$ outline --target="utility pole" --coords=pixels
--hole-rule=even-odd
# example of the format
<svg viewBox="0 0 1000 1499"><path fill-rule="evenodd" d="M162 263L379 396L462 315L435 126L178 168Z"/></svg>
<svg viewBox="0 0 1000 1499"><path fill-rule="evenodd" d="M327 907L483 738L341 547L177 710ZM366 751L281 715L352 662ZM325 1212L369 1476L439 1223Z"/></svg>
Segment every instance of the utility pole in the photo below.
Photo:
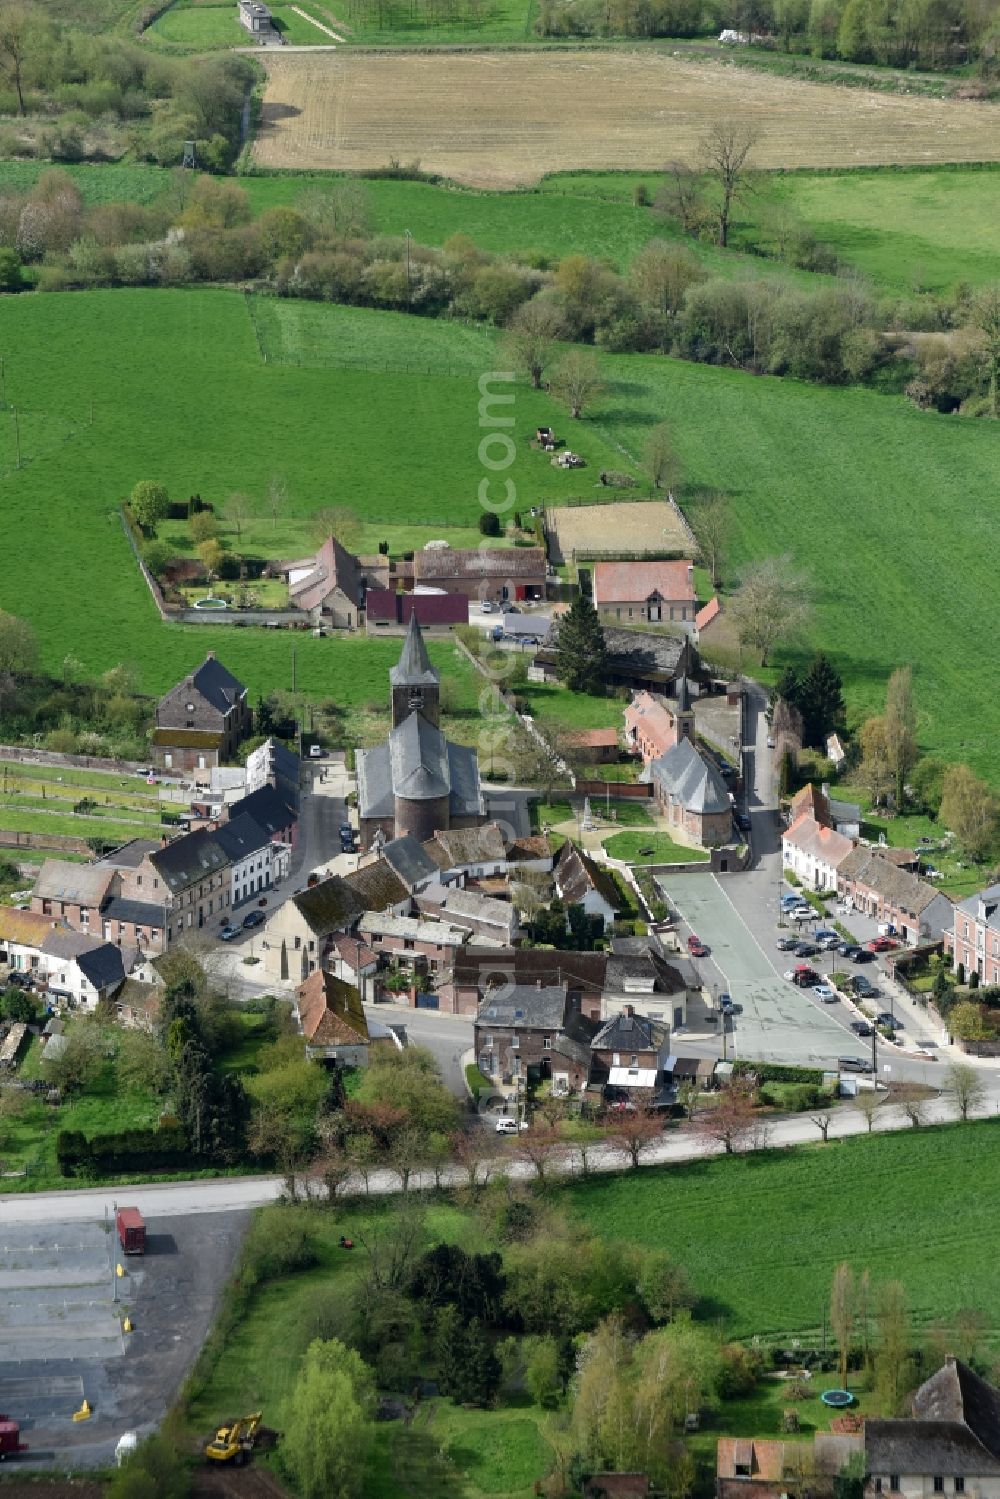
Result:
<svg viewBox="0 0 1000 1499"><path fill-rule="evenodd" d="M411 273L410 250L412 237L411 233L408 229L404 229L406 253L406 282L407 310L410 311L411 295Z"/></svg>
<svg viewBox="0 0 1000 1499"><path fill-rule="evenodd" d="M5 369L5 357L0 355L0 402L6 405Z"/></svg>
<svg viewBox="0 0 1000 1499"><path fill-rule="evenodd" d="M16 455L16 466L18 470L21 468L21 455L19 431L19 421L16 407L11 407L14 426Z"/></svg>

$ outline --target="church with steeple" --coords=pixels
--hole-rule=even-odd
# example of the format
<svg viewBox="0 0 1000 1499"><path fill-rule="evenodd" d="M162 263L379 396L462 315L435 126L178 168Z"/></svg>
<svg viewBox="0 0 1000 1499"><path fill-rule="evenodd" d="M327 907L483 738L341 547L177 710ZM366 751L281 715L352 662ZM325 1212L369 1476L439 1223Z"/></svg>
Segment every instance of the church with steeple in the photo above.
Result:
<svg viewBox="0 0 1000 1499"><path fill-rule="evenodd" d="M431 664L415 614L410 619L399 661L390 671L392 727L386 744L356 752L357 782L361 845L366 850L378 841L411 835L423 843L437 832L476 826L486 821L477 758L473 749L447 741L440 728L440 674Z"/></svg>

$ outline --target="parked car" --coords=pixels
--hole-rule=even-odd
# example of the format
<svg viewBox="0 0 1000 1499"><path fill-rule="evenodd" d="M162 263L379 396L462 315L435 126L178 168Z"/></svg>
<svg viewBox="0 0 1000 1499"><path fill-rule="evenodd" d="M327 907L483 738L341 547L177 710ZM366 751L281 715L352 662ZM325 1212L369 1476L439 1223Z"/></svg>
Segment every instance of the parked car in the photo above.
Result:
<svg viewBox="0 0 1000 1499"><path fill-rule="evenodd" d="M527 1122L523 1121L519 1123L515 1119L508 1117L502 1117L497 1120L495 1127L495 1133L505 1135L512 1135L517 1134L519 1129L523 1130L528 1128Z"/></svg>
<svg viewBox="0 0 1000 1499"><path fill-rule="evenodd" d="M809 958L817 955L820 949L813 943L806 941L802 941L797 943L794 949L796 955L802 958Z"/></svg>
<svg viewBox="0 0 1000 1499"><path fill-rule="evenodd" d="M731 997L728 993L722 993L719 997L719 1007L721 1012L724 1016L731 1015L738 1015L743 1013L743 1008L742 1004L733 1001Z"/></svg>
<svg viewBox="0 0 1000 1499"><path fill-rule="evenodd" d="M864 975L854 975L851 979L851 989L855 996L860 997L872 997L878 992Z"/></svg>
<svg viewBox="0 0 1000 1499"><path fill-rule="evenodd" d="M784 952L794 951L798 945L796 937L781 937L776 944L777 950Z"/></svg>
<svg viewBox="0 0 1000 1499"><path fill-rule="evenodd" d="M821 950L828 951L835 951L839 946L839 939L835 933L834 935L816 939Z"/></svg>
<svg viewBox="0 0 1000 1499"><path fill-rule="evenodd" d="M813 992L816 998L820 999L824 1003L834 1003L838 1002L839 996L833 987L824 983L813 986Z"/></svg>
<svg viewBox="0 0 1000 1499"><path fill-rule="evenodd" d="M687 946L690 954L700 957L708 955L708 949L698 936L692 933L687 939Z"/></svg>
<svg viewBox="0 0 1000 1499"><path fill-rule="evenodd" d="M859 1038L870 1038L873 1033L873 1028L867 1021L861 1020L857 1020L850 1023L850 1028Z"/></svg>
<svg viewBox="0 0 1000 1499"><path fill-rule="evenodd" d="M821 982L821 975L806 964L800 964L795 968L786 972L784 977L798 987L812 987Z"/></svg>
<svg viewBox="0 0 1000 1499"><path fill-rule="evenodd" d="M227 921L223 926L220 932L220 939L227 942L233 940L240 934L240 929Z"/></svg>
<svg viewBox="0 0 1000 1499"><path fill-rule="evenodd" d="M259 910L253 910L244 917L242 924L244 929L252 929L264 924L266 918L264 913Z"/></svg>
<svg viewBox="0 0 1000 1499"><path fill-rule="evenodd" d="M748 832L752 830L752 822L749 813L745 812L738 812L735 816L735 821L739 831Z"/></svg>
<svg viewBox="0 0 1000 1499"><path fill-rule="evenodd" d="M857 961L862 949L857 943L845 941L838 945L838 952L852 961Z"/></svg>
<svg viewBox="0 0 1000 1499"><path fill-rule="evenodd" d="M481 614L492 614L494 611L494 604L489 600L483 600L481 604Z"/></svg>
<svg viewBox="0 0 1000 1499"><path fill-rule="evenodd" d="M853 1056L842 1056L837 1059L840 1070L866 1073L870 1073L874 1071L872 1061Z"/></svg>
<svg viewBox="0 0 1000 1499"><path fill-rule="evenodd" d="M875 1023L879 1026L885 1026L893 1029L898 1028L902 1028L902 1023L900 1019L890 1012L883 1011L876 1014L875 1019Z"/></svg>
<svg viewBox="0 0 1000 1499"><path fill-rule="evenodd" d="M866 944L867 950L873 953L879 953L891 951L898 947L899 944L892 938L885 936L879 936Z"/></svg>
<svg viewBox="0 0 1000 1499"><path fill-rule="evenodd" d="M323 753L322 747L318 744L313 743L310 747L309 752L310 758L321 758Z"/></svg>
<svg viewBox="0 0 1000 1499"><path fill-rule="evenodd" d="M859 947L853 961L860 963L875 962L875 954L863 947Z"/></svg>

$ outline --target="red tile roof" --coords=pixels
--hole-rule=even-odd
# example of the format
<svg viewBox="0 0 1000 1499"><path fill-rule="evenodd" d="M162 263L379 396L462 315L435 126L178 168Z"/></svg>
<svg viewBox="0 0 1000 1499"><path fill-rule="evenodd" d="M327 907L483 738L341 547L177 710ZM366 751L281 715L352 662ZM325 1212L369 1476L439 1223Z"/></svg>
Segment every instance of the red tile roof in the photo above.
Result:
<svg viewBox="0 0 1000 1499"><path fill-rule="evenodd" d="M644 600L656 591L668 600L694 602L696 597L693 585L693 570L691 562L680 560L636 562L598 562L594 568L593 599L597 606Z"/></svg>
<svg viewBox="0 0 1000 1499"><path fill-rule="evenodd" d="M566 736L567 742L580 747L587 747L600 748L617 746L618 740L617 731L613 728L574 731Z"/></svg>
<svg viewBox="0 0 1000 1499"><path fill-rule="evenodd" d="M715 596L696 612L695 621L696 626L699 630L703 629L715 619L721 612L719 597Z"/></svg>

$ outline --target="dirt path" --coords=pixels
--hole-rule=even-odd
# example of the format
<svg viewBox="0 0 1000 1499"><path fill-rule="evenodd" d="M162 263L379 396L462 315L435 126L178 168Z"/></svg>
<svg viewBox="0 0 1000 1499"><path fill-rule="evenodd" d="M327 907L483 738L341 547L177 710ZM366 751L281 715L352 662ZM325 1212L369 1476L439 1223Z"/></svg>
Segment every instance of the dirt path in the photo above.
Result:
<svg viewBox="0 0 1000 1499"><path fill-rule="evenodd" d="M293 4L290 8L296 14L336 41L341 43L345 42L345 38L317 19L298 6Z"/></svg>

